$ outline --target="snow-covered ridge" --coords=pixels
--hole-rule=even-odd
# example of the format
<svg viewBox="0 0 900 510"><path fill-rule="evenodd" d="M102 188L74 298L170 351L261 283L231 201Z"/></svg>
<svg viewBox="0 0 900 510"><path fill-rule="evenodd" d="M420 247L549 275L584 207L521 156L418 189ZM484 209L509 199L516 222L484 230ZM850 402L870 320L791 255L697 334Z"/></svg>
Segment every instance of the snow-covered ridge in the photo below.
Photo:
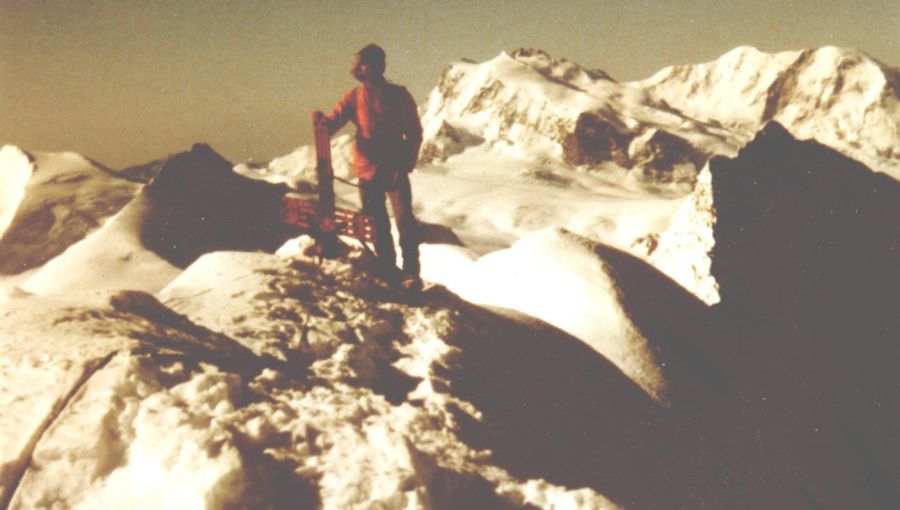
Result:
<svg viewBox="0 0 900 510"><path fill-rule="evenodd" d="M668 67L647 80L618 84L600 71L588 71L574 63L552 57L539 50L522 49L479 64L463 61L450 65L421 108L426 137L423 160L442 160L480 143L516 146L543 156L561 157L560 147L575 130L577 117L588 113L609 126L609 131L626 137L621 153L641 152L640 144L646 131L656 129L687 140L699 153L733 155L767 120L778 120L799 138L813 138L891 175L900 175L900 155L895 147L900 137L898 95L900 72L857 51L832 47L768 54L749 47L739 47L710 63ZM616 161L628 168L643 162Z"/></svg>
<svg viewBox="0 0 900 510"><path fill-rule="evenodd" d="M900 95L900 72L856 50L828 46L820 48L767 54L751 47L738 47L714 61L702 64L673 66L662 70L651 78L627 85L644 90L653 100L677 110L688 117L727 126L745 137L745 142L769 120L777 120L799 139L813 138L896 178L900 177Z"/></svg>
<svg viewBox="0 0 900 510"><path fill-rule="evenodd" d="M614 81L607 73L599 69L589 70L571 61L564 59L555 59L543 50L530 48L520 48L511 53L512 58L529 66L549 78L576 88L586 89L595 85L598 80Z"/></svg>
<svg viewBox="0 0 900 510"><path fill-rule="evenodd" d="M28 155L14 147L5 147L0 162L0 202L0 225L4 220L9 222L5 229L0 229L0 274L16 274L40 266L62 252L68 247L99 227L130 200L138 190L138 184L119 177L100 165L76 153L35 153Z"/></svg>
<svg viewBox="0 0 900 510"><path fill-rule="evenodd" d="M157 291L198 257L207 252L229 249L275 249L290 236L278 219L276 205L287 188L243 177L233 172L233 165L204 144L196 144L191 150L173 155L161 163L153 180L134 195L129 195L130 202L104 225L80 242L67 246L64 252L51 260L20 285L23 290L38 294L51 294L74 288L85 290L126 288L147 291ZM136 185L128 183L132 194Z"/></svg>

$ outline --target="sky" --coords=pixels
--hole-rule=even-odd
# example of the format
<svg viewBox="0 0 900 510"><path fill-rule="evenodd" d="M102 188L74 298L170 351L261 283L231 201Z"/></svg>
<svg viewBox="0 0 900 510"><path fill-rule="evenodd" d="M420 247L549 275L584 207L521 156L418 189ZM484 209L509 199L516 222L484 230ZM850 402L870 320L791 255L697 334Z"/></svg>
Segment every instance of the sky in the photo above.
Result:
<svg viewBox="0 0 900 510"><path fill-rule="evenodd" d="M264 162L311 143L310 111L327 110L355 83L349 73L353 52L371 42L379 43L388 53L387 78L408 88L421 104L449 64L462 58L484 61L521 47L538 48L589 67L603 69L621 82L646 78L665 66L710 61L739 45L750 45L769 52L833 45L860 49L889 65L900 66L900 4L891 0L730 1L726 0L646 1L625 0L521 1L452 0L436 1L139 0L0 0L0 144L14 144L27 151L76 151L114 169L149 162L204 141L233 162Z"/></svg>

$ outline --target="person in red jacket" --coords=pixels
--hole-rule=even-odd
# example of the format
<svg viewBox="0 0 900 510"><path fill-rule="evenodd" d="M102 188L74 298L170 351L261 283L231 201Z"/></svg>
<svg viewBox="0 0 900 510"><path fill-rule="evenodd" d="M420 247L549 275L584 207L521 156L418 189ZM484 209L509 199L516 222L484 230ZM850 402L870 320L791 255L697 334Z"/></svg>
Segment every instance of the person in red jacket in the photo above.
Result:
<svg viewBox="0 0 900 510"><path fill-rule="evenodd" d="M382 273L391 283L399 279L405 289L421 289L419 254L418 223L413 213L411 188L408 175L415 166L422 141L422 128L415 102L406 88L387 81L384 76L386 66L384 50L373 43L356 52L351 73L361 84L345 94L330 114L316 113L316 122L325 122L331 135L352 121L356 126L353 160L353 172L358 179L363 212L374 218L375 252ZM386 197L391 203L399 235L402 259L402 272L398 271L390 223L386 207Z"/></svg>

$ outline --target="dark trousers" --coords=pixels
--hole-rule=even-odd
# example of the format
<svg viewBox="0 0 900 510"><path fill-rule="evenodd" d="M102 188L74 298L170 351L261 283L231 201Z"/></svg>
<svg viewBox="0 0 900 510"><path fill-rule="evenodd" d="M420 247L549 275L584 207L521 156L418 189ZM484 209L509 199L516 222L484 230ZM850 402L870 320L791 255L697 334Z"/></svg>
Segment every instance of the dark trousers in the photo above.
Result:
<svg viewBox="0 0 900 510"><path fill-rule="evenodd" d="M375 253L378 260L384 270L396 270L396 256L388 213L386 207L386 197L390 200L399 236L399 242L403 260L402 269L404 274L418 277L420 272L419 253L418 223L413 213L411 188L408 175L402 174L395 182L387 183L377 177L369 181L359 180L360 198L363 212L374 219Z"/></svg>

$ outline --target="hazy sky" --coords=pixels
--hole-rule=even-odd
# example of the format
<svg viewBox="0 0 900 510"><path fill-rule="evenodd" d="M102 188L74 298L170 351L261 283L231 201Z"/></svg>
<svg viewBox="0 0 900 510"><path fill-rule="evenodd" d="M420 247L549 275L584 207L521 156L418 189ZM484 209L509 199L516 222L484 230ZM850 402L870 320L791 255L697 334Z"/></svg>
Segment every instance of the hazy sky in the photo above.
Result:
<svg viewBox="0 0 900 510"><path fill-rule="evenodd" d="M234 162L266 161L310 142L309 111L329 108L354 83L348 72L354 50L375 41L388 51L388 79L406 85L420 103L449 63L463 57L481 61L523 46L540 48L592 68L601 68L620 81L645 78L669 64L711 61L737 45L753 45L767 52L832 45L858 48L893 66L900 66L900 2L885 0L730 1L726 0L658 1L404 1L170 0L0 0L0 144L13 143L27 150L77 151L114 168L141 163L189 148L193 142L204 141Z"/></svg>

